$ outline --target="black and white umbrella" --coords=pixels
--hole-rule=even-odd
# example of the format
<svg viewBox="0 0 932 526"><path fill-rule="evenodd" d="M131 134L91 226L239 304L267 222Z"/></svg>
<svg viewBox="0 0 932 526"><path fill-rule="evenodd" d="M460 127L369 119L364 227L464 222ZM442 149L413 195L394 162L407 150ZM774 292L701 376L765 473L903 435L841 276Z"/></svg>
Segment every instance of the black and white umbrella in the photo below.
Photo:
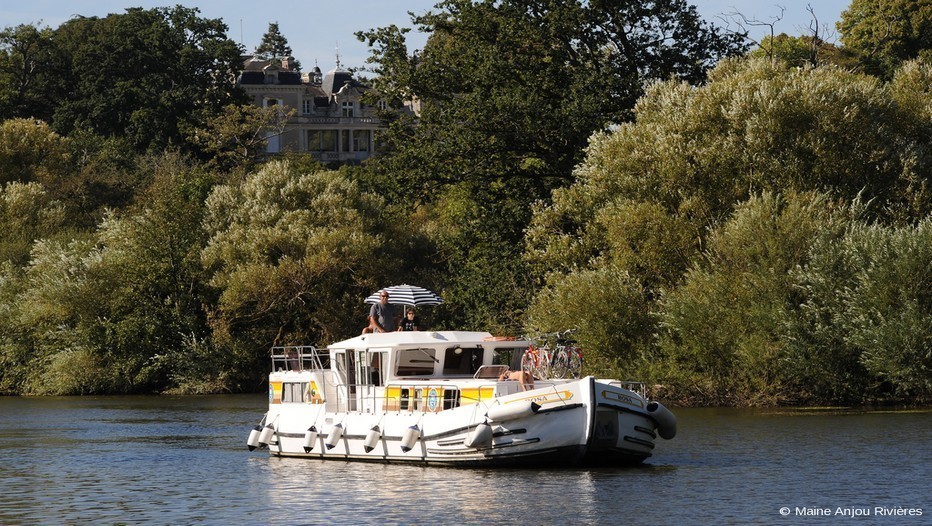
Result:
<svg viewBox="0 0 932 526"><path fill-rule="evenodd" d="M383 290L388 292L389 296L389 303L411 306L428 305L437 305L443 303L442 298L435 293L422 287L405 284L400 285L395 285L381 289L366 298L365 304L374 304L380 302L380 294Z"/></svg>

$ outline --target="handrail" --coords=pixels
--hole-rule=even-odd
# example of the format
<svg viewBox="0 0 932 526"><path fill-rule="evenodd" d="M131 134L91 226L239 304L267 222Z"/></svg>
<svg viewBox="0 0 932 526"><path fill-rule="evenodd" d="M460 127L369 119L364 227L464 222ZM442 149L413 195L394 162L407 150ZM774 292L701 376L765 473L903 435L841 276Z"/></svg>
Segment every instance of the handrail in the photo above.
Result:
<svg viewBox="0 0 932 526"><path fill-rule="evenodd" d="M293 371L316 370L329 370L330 366L329 364L330 360L329 350L324 349L320 350L313 346L277 346L271 348L272 370L277 371L289 370Z"/></svg>

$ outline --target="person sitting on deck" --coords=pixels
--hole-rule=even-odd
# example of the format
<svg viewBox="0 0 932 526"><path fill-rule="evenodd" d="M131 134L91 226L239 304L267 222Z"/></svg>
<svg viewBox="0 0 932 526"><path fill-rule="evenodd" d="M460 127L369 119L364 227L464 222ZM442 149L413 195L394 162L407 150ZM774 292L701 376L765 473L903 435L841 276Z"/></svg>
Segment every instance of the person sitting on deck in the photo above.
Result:
<svg viewBox="0 0 932 526"><path fill-rule="evenodd" d="M534 388L534 379L532 375L524 370L512 371L506 368L499 377L499 381L503 381L514 380L520 382L521 390L526 391Z"/></svg>

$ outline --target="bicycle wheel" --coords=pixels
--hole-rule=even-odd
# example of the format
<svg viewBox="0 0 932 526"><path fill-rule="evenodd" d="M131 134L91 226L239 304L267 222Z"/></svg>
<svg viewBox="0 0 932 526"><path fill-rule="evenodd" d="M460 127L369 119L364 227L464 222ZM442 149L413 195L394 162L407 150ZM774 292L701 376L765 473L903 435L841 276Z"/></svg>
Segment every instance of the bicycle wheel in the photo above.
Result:
<svg viewBox="0 0 932 526"><path fill-rule="evenodd" d="M581 349L574 347L568 351L568 364L567 368L570 375L574 378L579 378L581 374L582 360Z"/></svg>
<svg viewBox="0 0 932 526"><path fill-rule="evenodd" d="M566 378L568 371L569 359L565 350L566 349L560 348L557 352L552 361L552 365L551 369L553 378Z"/></svg>
<svg viewBox="0 0 932 526"><path fill-rule="evenodd" d="M528 372L533 376L538 377L537 370L538 364L540 357L539 350L531 346L522 354L521 366L522 370Z"/></svg>

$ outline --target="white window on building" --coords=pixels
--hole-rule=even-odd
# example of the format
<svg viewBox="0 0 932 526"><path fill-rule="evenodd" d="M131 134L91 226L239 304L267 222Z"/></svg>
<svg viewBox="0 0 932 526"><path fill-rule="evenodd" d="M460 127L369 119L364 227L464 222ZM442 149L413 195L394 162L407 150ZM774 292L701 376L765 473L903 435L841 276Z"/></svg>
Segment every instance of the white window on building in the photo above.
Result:
<svg viewBox="0 0 932 526"><path fill-rule="evenodd" d="M383 100L379 100L377 104L378 109L384 112L387 108L387 102Z"/></svg>
<svg viewBox="0 0 932 526"><path fill-rule="evenodd" d="M307 115L313 113L313 99L304 99L302 102L302 114Z"/></svg>
<svg viewBox="0 0 932 526"><path fill-rule="evenodd" d="M342 103L342 117L354 117L355 109L355 103L351 101L346 101Z"/></svg>

